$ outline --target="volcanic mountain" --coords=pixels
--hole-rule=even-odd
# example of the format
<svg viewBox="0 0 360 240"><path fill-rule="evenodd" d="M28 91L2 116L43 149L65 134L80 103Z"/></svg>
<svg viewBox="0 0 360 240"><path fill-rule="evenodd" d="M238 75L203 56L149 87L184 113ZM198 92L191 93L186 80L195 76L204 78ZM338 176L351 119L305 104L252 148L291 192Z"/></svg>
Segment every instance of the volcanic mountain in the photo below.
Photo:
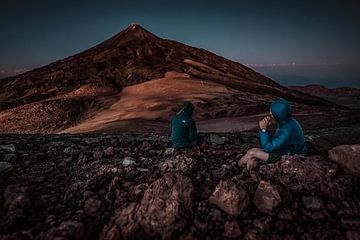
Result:
<svg viewBox="0 0 360 240"><path fill-rule="evenodd" d="M175 41L159 38L138 25L133 24L111 38L83 52L48 65L13 77L0 79L0 133L53 133L62 132L71 133L112 131L149 131L164 130L171 116L179 110L179 103L184 100L193 101L196 107L195 119L199 121L200 131L230 131L251 129L256 126L255 118L268 111L269 102L281 97L290 100L295 110L305 116L312 114L323 116L322 111L339 111L337 106L325 100L283 87L272 80L239 63L224 58L203 49L191 47Z"/></svg>

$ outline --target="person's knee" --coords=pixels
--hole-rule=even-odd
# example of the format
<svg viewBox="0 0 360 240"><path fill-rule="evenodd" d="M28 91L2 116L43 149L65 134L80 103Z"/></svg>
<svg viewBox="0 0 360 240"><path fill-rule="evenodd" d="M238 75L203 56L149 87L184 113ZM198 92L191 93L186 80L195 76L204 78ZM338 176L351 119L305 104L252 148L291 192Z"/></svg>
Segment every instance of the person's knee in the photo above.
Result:
<svg viewBox="0 0 360 240"><path fill-rule="evenodd" d="M249 150L248 149L248 154L251 158L255 156L258 150L257 148L253 148Z"/></svg>

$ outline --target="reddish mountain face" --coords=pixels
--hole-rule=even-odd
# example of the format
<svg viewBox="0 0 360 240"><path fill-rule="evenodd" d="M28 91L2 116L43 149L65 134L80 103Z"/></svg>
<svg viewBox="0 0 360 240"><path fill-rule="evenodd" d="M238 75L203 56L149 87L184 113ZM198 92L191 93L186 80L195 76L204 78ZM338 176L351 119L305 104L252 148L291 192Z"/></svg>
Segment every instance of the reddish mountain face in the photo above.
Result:
<svg viewBox="0 0 360 240"><path fill-rule="evenodd" d="M137 119L168 121L171 114L175 113L177 103L185 99L195 101L197 108L196 118L206 120L223 117L238 117L266 112L269 102L277 98L282 97L292 101L295 108L305 109L311 106L331 106L332 104L324 100L286 88L245 66L216 55L203 49L194 48L175 41L162 39L134 24L113 37L94 47L78 54L17 76L1 79L0 84L0 132L58 132L80 124L97 128L108 121L114 122ZM156 99L152 88L164 88ZM145 107L140 115L135 114L140 106ZM163 79L145 86L140 84L155 80ZM83 132L95 130L82 127L79 131ZM85 125L89 120L97 124ZM135 101L138 97L142 97L142 101ZM109 108L112 112L102 112ZM129 86L136 86L128 91ZM113 114L121 110L121 114ZM120 100L127 99L126 103ZM109 119L106 114L111 114ZM114 126L108 126L110 130Z"/></svg>
<svg viewBox="0 0 360 240"><path fill-rule="evenodd" d="M304 93L322 98L335 103L339 105L341 105L352 108L360 108L360 89L353 88L349 87L343 87L331 89L326 87L322 85L309 85L307 86L296 86L288 87L291 89L300 91Z"/></svg>

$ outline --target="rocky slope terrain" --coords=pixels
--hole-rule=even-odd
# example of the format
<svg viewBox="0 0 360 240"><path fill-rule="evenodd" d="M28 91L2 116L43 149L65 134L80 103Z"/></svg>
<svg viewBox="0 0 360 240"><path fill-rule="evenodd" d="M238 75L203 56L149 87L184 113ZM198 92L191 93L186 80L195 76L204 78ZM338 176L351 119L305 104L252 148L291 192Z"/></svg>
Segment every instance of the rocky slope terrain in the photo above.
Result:
<svg viewBox="0 0 360 240"><path fill-rule="evenodd" d="M288 87L291 89L300 91L304 93L319 97L338 104L338 105L342 105L350 108L359 109L360 107L360 89L348 87L344 87L336 88L331 89L321 85L308 85L306 86L294 86Z"/></svg>
<svg viewBox="0 0 360 240"><path fill-rule="evenodd" d="M168 121L170 116L178 110L178 103L184 100L193 101L197 107L195 119L200 120L240 117L268 112L268 103L281 96L291 101L296 109L333 108L335 105L319 98L286 88L266 77L241 64L216 55L203 49L194 48L178 42L160 38L137 25L131 25L113 37L83 52L40 68L12 77L0 79L0 133L44 133L67 132L71 133L101 131L104 125L108 129L123 131L129 128L123 121L134 120L151 121ZM151 126L143 131L151 130Z"/></svg>
<svg viewBox="0 0 360 240"><path fill-rule="evenodd" d="M311 142L309 157L285 157L276 164L262 165L250 173L238 167L237 162L247 149L258 145L256 133L226 134L205 134L206 144L191 150L173 152L166 136L150 135L0 135L0 142L0 207L0 239L170 239L360 239L360 188L358 175L351 175L340 166L328 160L327 150L339 144L359 143L358 134L353 128L338 129L324 129L309 133L307 137Z"/></svg>

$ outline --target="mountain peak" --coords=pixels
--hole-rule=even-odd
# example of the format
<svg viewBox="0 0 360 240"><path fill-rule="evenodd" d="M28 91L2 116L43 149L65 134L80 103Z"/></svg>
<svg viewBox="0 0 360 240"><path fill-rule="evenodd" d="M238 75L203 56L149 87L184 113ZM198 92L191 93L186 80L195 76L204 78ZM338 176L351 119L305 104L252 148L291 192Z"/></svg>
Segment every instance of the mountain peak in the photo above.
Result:
<svg viewBox="0 0 360 240"><path fill-rule="evenodd" d="M130 24L125 30L127 31L136 30L146 30L142 27L140 26L142 25L135 23Z"/></svg>
<svg viewBox="0 0 360 240"><path fill-rule="evenodd" d="M131 41L135 41L152 40L159 39L158 37L145 29L140 25L135 23L133 23L109 40L110 40L113 44L115 41L116 45L120 45L125 44ZM108 40L107 43L109 43Z"/></svg>

